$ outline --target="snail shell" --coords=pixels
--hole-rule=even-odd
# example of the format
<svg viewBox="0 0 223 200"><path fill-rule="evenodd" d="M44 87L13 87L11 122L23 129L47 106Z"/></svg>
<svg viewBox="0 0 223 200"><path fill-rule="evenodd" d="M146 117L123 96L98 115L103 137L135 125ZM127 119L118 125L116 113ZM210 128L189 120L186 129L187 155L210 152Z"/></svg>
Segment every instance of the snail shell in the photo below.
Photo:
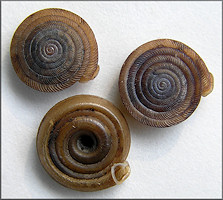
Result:
<svg viewBox="0 0 223 200"><path fill-rule="evenodd" d="M26 84L34 89L46 92L55 92L66 88L78 81L83 82L89 81L95 77L99 71L98 60L98 50L95 37L89 25L79 16L71 12L61 9L55 9L53 8L41 10L31 15L24 20L17 29L12 39L11 46L11 60L15 71L20 79Z"/></svg>
<svg viewBox="0 0 223 200"><path fill-rule="evenodd" d="M180 42L168 39L159 39L144 44L132 52L126 60L121 70L119 80L119 85L120 95L123 102L129 113L137 120L146 125L157 127L167 127L178 124L188 118L194 111L198 105L201 97L209 94L213 88L213 76L208 70L205 64L196 52L184 44Z"/></svg>
<svg viewBox="0 0 223 200"><path fill-rule="evenodd" d="M130 168L126 158L128 154L130 146L130 135L127 123L120 111L112 104L108 101L97 96L85 95L78 95L66 99L58 103L47 112L40 125L37 136L37 151L41 162L46 171L57 181L66 187L82 191L94 191L104 189L121 183L130 175Z"/></svg>

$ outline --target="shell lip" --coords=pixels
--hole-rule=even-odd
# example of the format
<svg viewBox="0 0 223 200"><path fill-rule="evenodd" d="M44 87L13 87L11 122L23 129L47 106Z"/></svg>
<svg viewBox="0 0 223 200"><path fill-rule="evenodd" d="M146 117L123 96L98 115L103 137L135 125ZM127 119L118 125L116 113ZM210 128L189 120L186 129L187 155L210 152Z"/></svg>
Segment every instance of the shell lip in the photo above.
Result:
<svg viewBox="0 0 223 200"><path fill-rule="evenodd" d="M86 21L76 14L64 9L58 8L47 8L35 12L27 17L17 28L12 38L10 46L10 50L11 62L14 69L16 73L20 80L30 87L36 90L43 92L56 92L67 88L79 81L83 76L86 81L93 79L93 75L97 76L99 68L97 68L98 62L98 48L94 33L86 22ZM67 74L59 73L56 78L55 75L52 82L50 77L48 77L43 74L39 74L38 71L33 70L31 66L35 65L29 65L20 52L24 45L19 45L26 36L32 29L36 27L33 22L37 22L44 19L45 21L52 18L51 14L60 17L60 21L63 17L62 23L63 21L66 25L65 21L75 25L69 27L78 34L83 44L85 49L83 57L83 61L80 68L74 72L73 70L67 70ZM76 64L72 63L71 65L74 69ZM60 66L62 71L64 66ZM52 74L56 73L53 70Z"/></svg>
<svg viewBox="0 0 223 200"><path fill-rule="evenodd" d="M206 66L203 61L195 51L186 45L178 41L170 39L158 39L146 43L142 45L137 48L128 56L123 65L120 72L119 79L119 91L122 101L122 102L129 113L134 118L143 124L159 128L167 127L171 126L176 125L185 120L194 112L200 101L200 97L208 95L213 89L213 78L212 74L208 71ZM130 96L135 94L128 94L127 85L128 77L130 76L129 71L133 64L139 56L143 54L149 50L153 49L157 47L165 47L169 48L171 46L176 46L179 51L189 55L186 56L194 56L193 64L196 64L194 71L196 71L195 75L203 78L199 80L195 79L197 84L196 86L196 95L192 101L192 105L184 115L184 118L178 119L174 122L175 118L171 121L167 119L163 120L155 120L147 116L140 112L137 108L136 102L131 102ZM147 112L151 112L148 109ZM209 82L209 85L206 83Z"/></svg>
<svg viewBox="0 0 223 200"><path fill-rule="evenodd" d="M46 114L42 120L39 127L37 135L36 145L39 158L41 163L44 168L54 180L66 187L77 190L82 191L95 191L104 189L116 185L112 178L111 169L114 163L120 162L124 162L129 152L130 144L130 135L128 125L125 119L118 109L110 102L98 96L82 94L71 97L61 101L54 105ZM52 133L52 129L56 130L64 124L65 124L64 129L60 128L59 133L65 133L67 126L73 126L73 121L62 122L62 120L58 121L63 115L78 116L78 112L83 112L82 109L88 109L84 111L86 111L89 115L96 112L105 112L102 114L107 116L105 117L114 117L110 120L115 124L110 126L120 129L117 133L120 138L120 144L119 143L117 138L113 141L115 145L116 143L122 145L119 150L121 152L115 154L120 155L110 162L106 166L103 170L108 170L105 175L97 177L93 179L86 177L91 176L95 176L94 173L84 174L84 178L74 178L59 170L57 168L50 157L50 151L48 147L49 143L49 133ZM122 177L123 181L128 177ZM57 141L61 141L60 140L59 135ZM113 131L112 134L115 134L116 131ZM59 148L59 142L56 147ZM88 167L94 166L90 164ZM78 128L75 124L75 129ZM98 174L102 173L103 172L98 172ZM77 120L77 125L79 123ZM116 138L115 136L111 137ZM68 123L72 123L71 125ZM125 144L121 144L123 142Z"/></svg>

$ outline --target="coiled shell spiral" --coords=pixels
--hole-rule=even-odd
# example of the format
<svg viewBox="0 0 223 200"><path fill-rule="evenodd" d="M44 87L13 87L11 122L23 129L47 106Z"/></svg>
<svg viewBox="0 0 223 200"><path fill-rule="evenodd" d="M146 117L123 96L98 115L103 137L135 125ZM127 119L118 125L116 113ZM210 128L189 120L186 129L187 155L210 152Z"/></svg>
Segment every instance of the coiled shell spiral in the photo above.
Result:
<svg viewBox="0 0 223 200"><path fill-rule="evenodd" d="M205 64L196 52L184 44L180 42L168 39L158 39L144 44L131 53L125 62L120 72L119 83L120 95L125 106L131 115L140 122L147 125L157 127L167 127L178 124L188 118L194 111L198 105L201 97L209 94L213 88L213 76L208 70Z"/></svg>
<svg viewBox="0 0 223 200"><path fill-rule="evenodd" d="M130 175L130 167L126 160L130 146L130 135L127 123L120 111L112 104L106 100L96 96L86 95L78 95L66 99L58 103L50 109L43 119L40 125L37 136L37 151L41 162L46 171L57 181L66 187L82 191L94 191L104 189L121 183Z"/></svg>
<svg viewBox="0 0 223 200"><path fill-rule="evenodd" d="M61 9L50 8L50 9L41 10L27 17L19 26L14 34L11 44L11 60L15 71L20 79L26 84L34 89L46 92L55 92L66 88L78 81L83 82L93 79L97 74L99 69L98 64L98 50L95 37L89 25L79 16L71 12Z"/></svg>

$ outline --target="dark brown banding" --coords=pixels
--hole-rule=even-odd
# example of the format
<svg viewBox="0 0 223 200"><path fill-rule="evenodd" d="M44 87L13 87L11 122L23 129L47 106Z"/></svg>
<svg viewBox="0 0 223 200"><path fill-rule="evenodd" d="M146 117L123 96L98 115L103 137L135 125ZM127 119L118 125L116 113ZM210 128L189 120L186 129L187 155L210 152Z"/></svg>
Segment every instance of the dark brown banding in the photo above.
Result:
<svg viewBox="0 0 223 200"><path fill-rule="evenodd" d="M95 37L89 25L79 16L71 12L61 9L56 9L52 8L38 11L25 19L16 30L12 39L10 52L13 66L19 78L29 86L37 90L48 92L55 92L66 88L78 81L83 82L83 80L88 81L94 78L98 72L98 49Z"/></svg>
<svg viewBox="0 0 223 200"><path fill-rule="evenodd" d="M213 88L213 77L202 60L197 53L183 43L168 39L162 39L149 42L141 46L131 53L125 62L120 73L119 82L120 95L125 106L132 116L144 124L157 127L168 127L180 123L190 116L198 106L201 96L205 96L211 92Z"/></svg>
<svg viewBox="0 0 223 200"><path fill-rule="evenodd" d="M129 175L130 169L126 161L130 146L130 136L128 126L123 116L117 108L112 104L104 99L95 96L87 95L79 95L63 100L50 109L43 119L40 125L37 137L37 149L40 160L43 166L50 175L57 181L63 185L70 188L83 191L91 191L104 189L117 184L117 180L120 182L124 181ZM121 165L121 169L117 168L114 173L114 166Z"/></svg>

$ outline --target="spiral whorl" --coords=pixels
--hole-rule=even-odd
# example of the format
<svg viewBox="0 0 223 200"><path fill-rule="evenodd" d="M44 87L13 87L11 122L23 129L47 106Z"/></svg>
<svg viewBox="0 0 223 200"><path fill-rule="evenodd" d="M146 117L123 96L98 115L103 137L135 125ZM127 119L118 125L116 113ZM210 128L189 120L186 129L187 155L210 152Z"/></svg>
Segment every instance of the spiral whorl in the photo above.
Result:
<svg viewBox="0 0 223 200"><path fill-rule="evenodd" d="M161 39L146 43L132 52L123 65L120 75L119 84L121 97L125 106L132 116L144 124L157 127L168 127L180 123L191 115L199 103L201 95L205 96L211 92L213 88L213 77L211 73L209 73L202 59L189 47L177 41L166 39Z"/></svg>
<svg viewBox="0 0 223 200"><path fill-rule="evenodd" d="M76 82L84 80L87 81L94 78L98 69L98 53L97 44L93 32L85 21L77 15L68 11L60 9L46 9L37 12L31 15L23 21L17 29L13 37L11 45L11 58L14 69L21 80L29 86L37 90L48 92L52 92L64 89L70 86Z"/></svg>
<svg viewBox="0 0 223 200"><path fill-rule="evenodd" d="M125 160L128 154L130 146L130 136L128 126L124 118L120 112L116 107L106 100L95 96L85 95L79 95L63 100L50 109L43 119L40 125L37 137L37 149L40 160L47 172L57 181L63 185L70 188L83 191L91 191L105 189L125 180L128 176L130 172L129 166ZM119 166L114 170L115 165Z"/></svg>

